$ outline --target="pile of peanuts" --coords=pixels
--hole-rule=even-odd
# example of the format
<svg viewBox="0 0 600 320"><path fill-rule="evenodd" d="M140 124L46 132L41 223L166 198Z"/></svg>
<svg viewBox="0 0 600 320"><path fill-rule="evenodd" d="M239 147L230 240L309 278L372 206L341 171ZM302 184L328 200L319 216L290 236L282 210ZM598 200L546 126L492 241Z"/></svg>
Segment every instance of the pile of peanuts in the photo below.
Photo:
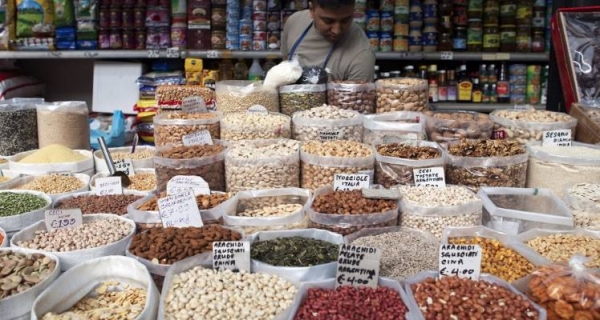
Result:
<svg viewBox="0 0 600 320"><path fill-rule="evenodd" d="M179 112L170 112L156 115L153 120L154 122L154 137L156 146L162 146L170 144L175 145L181 145L183 142L182 138L186 135L205 130L209 132L212 139L220 139L220 127L219 122L223 115L218 112L191 113Z"/></svg>
<svg viewBox="0 0 600 320"><path fill-rule="evenodd" d="M362 118L358 112L341 109L333 106L325 105L298 112L293 115L293 137L295 140L304 141L318 140L322 141L335 140L349 140L361 142L363 133Z"/></svg>
<svg viewBox="0 0 600 320"><path fill-rule="evenodd" d="M166 293L164 299L165 320L197 319L197 318L218 320L233 319L244 319L267 320L273 319L291 305L297 290L291 283L277 276L258 273L248 273L244 271L234 273L230 270L218 271L207 269L198 266L188 270L174 275Z"/></svg>
<svg viewBox="0 0 600 320"><path fill-rule="evenodd" d="M343 109L352 110L365 114L370 114L375 112L375 106L377 97L374 84L356 81L336 81L334 82L329 82L327 86L328 92L327 100L329 104Z"/></svg>
<svg viewBox="0 0 600 320"><path fill-rule="evenodd" d="M411 289L419 308L426 319L449 319L453 320L464 319L507 319L507 315L511 319L538 319L539 313L530 301L506 288L494 283L482 280L476 281L454 277L445 277L440 279L428 278L419 283L411 284Z"/></svg>
<svg viewBox="0 0 600 320"><path fill-rule="evenodd" d="M465 210L462 206L481 201L475 194L464 187L458 186L447 186L446 188L428 187L402 186L393 187L402 193L401 206L402 225L429 232L441 241L444 227L465 227L481 225L482 219L482 204L473 207L472 211ZM440 208L446 209L445 214L437 214ZM455 213L451 215L449 211L451 207L456 207ZM414 212L408 208L411 207L420 207Z"/></svg>
<svg viewBox="0 0 600 320"><path fill-rule="evenodd" d="M472 139L490 139L491 137L494 123L492 122L487 114L472 112L439 112L427 111L423 113L427 116L426 127L427 134L432 141L439 142L445 142L455 140L460 140L465 138Z"/></svg>
<svg viewBox="0 0 600 320"><path fill-rule="evenodd" d="M35 231L34 238L24 241L20 241L16 244L21 247L32 249L37 249L52 252L66 252L94 248L110 244L121 240L133 232L131 224L125 221L118 219L100 219L85 222L80 226L76 227L59 229L52 231L41 230Z"/></svg>
<svg viewBox="0 0 600 320"><path fill-rule="evenodd" d="M527 245L549 260L555 262L566 262L572 257L576 255L583 255L591 260L585 265L589 268L600 268L600 238L586 235L566 234L557 233L550 235L537 237L526 242Z"/></svg>
<svg viewBox="0 0 600 320"><path fill-rule="evenodd" d="M481 245L483 255L481 265L481 272L492 274L508 282L512 282L529 274L535 270L535 266L516 251L505 246L496 239L477 237L457 237L448 239L448 243L464 245L464 244Z"/></svg>
<svg viewBox="0 0 600 320"><path fill-rule="evenodd" d="M361 319L368 320L391 319L405 319L408 309L402 300L400 294L396 291L388 287L378 287L374 289L369 287L359 287L343 286L335 289L315 288L308 289L307 296L293 318L295 320L306 320L313 319L317 320L336 319L332 317L338 317L341 319Z"/></svg>
<svg viewBox="0 0 600 320"><path fill-rule="evenodd" d="M285 115L276 113L265 114L249 113L241 112L228 114L221 120L221 139L230 141L264 139L291 138L291 121L290 117Z"/></svg>
<svg viewBox="0 0 600 320"><path fill-rule="evenodd" d="M280 139L279 140L259 141L245 141L236 143L232 146L225 159L225 173L227 192L236 192L245 190L260 189L294 187L298 187L300 178L299 153L299 144L296 140Z"/></svg>
<svg viewBox="0 0 600 320"><path fill-rule="evenodd" d="M242 238L241 234L233 230L224 228L218 225L210 225L202 227L164 228L156 228L148 229L146 232L134 235L128 250L135 256L148 260L155 264L172 264L183 259L206 252L212 251L212 246L214 241L236 241Z"/></svg>
<svg viewBox="0 0 600 320"><path fill-rule="evenodd" d="M381 79L376 82L377 90L377 106L376 113L380 113L396 111L423 111L428 110L428 87L427 80L412 78L395 78L393 79Z"/></svg>
<svg viewBox="0 0 600 320"><path fill-rule="evenodd" d="M105 195L101 196L97 195L88 195L86 196L79 196L62 200L59 203L55 204L55 208L60 209L73 209L80 208L83 214L106 213L121 215L127 214L127 209L128 205L142 198L142 196L132 195Z"/></svg>
<svg viewBox="0 0 600 320"><path fill-rule="evenodd" d="M375 169L375 182L388 188L394 185L414 185L413 169L422 168L430 167L431 165L418 164L419 160L441 159L442 155L441 149L436 148L432 146L403 144L395 143L380 144L375 147L378 154ZM414 160L416 161L404 164L397 163L393 160L384 159L383 157L387 157L396 158L404 160ZM433 166L444 166L443 161L441 161Z"/></svg>
<svg viewBox="0 0 600 320"><path fill-rule="evenodd" d="M67 176L51 174L37 177L33 180L20 186L14 189L26 190L30 190L39 191L48 194L60 194L75 191L84 187L85 183L76 177L72 176Z"/></svg>
<svg viewBox="0 0 600 320"><path fill-rule="evenodd" d="M104 282L97 287L93 293L80 300L73 306L66 311L59 314L51 312L44 315L40 320L51 320L88 319L99 319L126 320L135 319L141 314L145 307L146 303L146 290L142 288L133 287L128 284L122 283L115 280L110 280Z"/></svg>
<svg viewBox="0 0 600 320"><path fill-rule="evenodd" d="M494 121L494 138L503 139L515 140L522 144L533 141L541 141L543 138L543 131L562 129L571 129L573 138L575 135L576 119L562 112L555 112L543 110L530 110L526 111L518 110L496 110L490 114L490 118ZM541 126L539 129L534 129L535 125Z"/></svg>
<svg viewBox="0 0 600 320"><path fill-rule="evenodd" d="M370 146L354 141L338 140L325 142L315 141L309 141L302 144L301 151L301 187L313 190L332 184L334 179L335 174L348 174L359 173L359 171L368 171L372 172L374 168L374 152Z"/></svg>
<svg viewBox="0 0 600 320"><path fill-rule="evenodd" d="M166 148L162 150L158 150L155 159L155 167L157 179L157 190L165 192L168 181L175 176L180 175L200 176L208 183L211 190L216 191L225 191L224 164L224 155L227 147L221 144L216 144L212 145L179 146Z"/></svg>
<svg viewBox="0 0 600 320"><path fill-rule="evenodd" d="M209 195L197 195L196 200L199 210L208 210L213 208L224 202L230 198L230 195L226 193L212 193ZM155 196L146 202L138 206L137 210L144 211L158 211L158 205L157 200L160 198L167 197L166 193L162 192L159 196Z"/></svg>

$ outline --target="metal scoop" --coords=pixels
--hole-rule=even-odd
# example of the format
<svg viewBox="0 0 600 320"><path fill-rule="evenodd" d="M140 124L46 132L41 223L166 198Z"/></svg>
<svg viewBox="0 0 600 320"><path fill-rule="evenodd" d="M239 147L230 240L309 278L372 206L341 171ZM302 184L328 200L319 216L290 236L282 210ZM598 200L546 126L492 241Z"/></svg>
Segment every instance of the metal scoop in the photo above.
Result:
<svg viewBox="0 0 600 320"><path fill-rule="evenodd" d="M103 137L99 137L98 139L103 155L111 176L117 177L121 177L121 182L123 189L132 184L126 173L121 171L116 171L114 163L106 145L105 141Z"/></svg>

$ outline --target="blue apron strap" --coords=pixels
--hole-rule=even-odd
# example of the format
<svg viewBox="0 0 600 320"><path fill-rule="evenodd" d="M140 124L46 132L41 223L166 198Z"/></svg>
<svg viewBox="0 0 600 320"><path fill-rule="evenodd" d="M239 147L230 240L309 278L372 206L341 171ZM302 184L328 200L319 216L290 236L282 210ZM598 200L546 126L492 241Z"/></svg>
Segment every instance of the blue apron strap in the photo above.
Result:
<svg viewBox="0 0 600 320"><path fill-rule="evenodd" d="M289 52L288 53L288 60L290 60L291 62L293 55L294 57L295 52L300 44L303 40L309 31L311 27L312 27L314 22L311 22L301 35L296 41Z"/></svg>
<svg viewBox="0 0 600 320"><path fill-rule="evenodd" d="M325 69L335 49L335 43L331 48L327 55L322 68Z"/></svg>

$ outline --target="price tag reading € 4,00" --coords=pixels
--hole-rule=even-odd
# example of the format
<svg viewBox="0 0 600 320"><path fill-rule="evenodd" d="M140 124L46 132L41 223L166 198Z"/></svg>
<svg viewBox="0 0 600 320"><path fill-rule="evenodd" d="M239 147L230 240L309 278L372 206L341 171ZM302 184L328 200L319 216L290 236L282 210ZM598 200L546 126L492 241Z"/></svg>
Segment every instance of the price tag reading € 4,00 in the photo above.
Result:
<svg viewBox="0 0 600 320"><path fill-rule="evenodd" d="M185 135L182 138L182 142L184 146L203 145L212 145L213 141L209 131L207 130L203 130L201 131L193 132L193 133Z"/></svg>
<svg viewBox="0 0 600 320"><path fill-rule="evenodd" d="M335 286L337 287L345 285L349 285L357 287L364 286L375 288L377 287L380 267L381 251L376 248L342 244L340 248L338 259Z"/></svg>
<svg viewBox="0 0 600 320"><path fill-rule="evenodd" d="M441 244L439 252L439 273L440 277L447 276L457 276L461 278L467 278L473 280L478 280L479 278L481 268L482 252L481 246L477 245L465 245Z"/></svg>
<svg viewBox="0 0 600 320"><path fill-rule="evenodd" d="M368 189L370 186L370 174L334 174L334 183L333 187L335 191L348 191L353 190Z"/></svg>
<svg viewBox="0 0 600 320"><path fill-rule="evenodd" d="M131 159L120 159L122 160L118 160L114 161L115 169L116 171L120 171L125 173L125 174L129 176L131 175L135 175L133 164Z"/></svg>
<svg viewBox="0 0 600 320"><path fill-rule="evenodd" d="M193 190L195 196L202 195L210 195L210 190L209 185L202 177L196 176L189 176L179 175L170 179L167 184L167 195L171 195L188 192L189 190Z"/></svg>
<svg viewBox="0 0 600 320"><path fill-rule="evenodd" d="M205 100L202 97L198 96L191 96L183 99L182 102L181 108L183 112L192 113L204 113L208 111Z"/></svg>
<svg viewBox="0 0 600 320"><path fill-rule="evenodd" d="M557 130L545 131L543 133L543 140L542 142L543 146L572 146L572 133L570 129L561 129Z"/></svg>
<svg viewBox="0 0 600 320"><path fill-rule="evenodd" d="M121 177L105 177L96 179L95 186L96 190L96 194L101 196L106 195L122 194L123 190L121 181Z"/></svg>
<svg viewBox="0 0 600 320"><path fill-rule="evenodd" d="M443 167L433 167L431 168L421 168L413 169L414 182L416 186L431 186L444 187L446 186L445 179L445 173Z"/></svg>
<svg viewBox="0 0 600 320"><path fill-rule="evenodd" d="M47 231L49 231L66 228L72 228L76 227L81 226L83 222L82 213L81 209L51 209L49 210L45 210L45 218L44 218Z"/></svg>
<svg viewBox="0 0 600 320"><path fill-rule="evenodd" d="M250 242L246 241L218 241L213 243L213 269L218 270L222 270L245 271L250 272Z"/></svg>
<svg viewBox="0 0 600 320"><path fill-rule="evenodd" d="M189 190L188 192L180 193L162 198L157 201L161 221L164 227L175 227L179 228L184 227L202 227L203 224L194 193Z"/></svg>

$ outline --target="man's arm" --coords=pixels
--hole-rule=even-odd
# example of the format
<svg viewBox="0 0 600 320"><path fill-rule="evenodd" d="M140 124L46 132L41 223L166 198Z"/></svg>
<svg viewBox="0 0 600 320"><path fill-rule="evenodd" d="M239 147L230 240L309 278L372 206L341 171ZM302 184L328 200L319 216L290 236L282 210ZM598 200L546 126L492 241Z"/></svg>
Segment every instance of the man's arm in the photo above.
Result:
<svg viewBox="0 0 600 320"><path fill-rule="evenodd" d="M346 81L357 81L372 82L374 75L374 67L376 58L374 53L372 49L365 49L357 54L350 64L347 75Z"/></svg>

